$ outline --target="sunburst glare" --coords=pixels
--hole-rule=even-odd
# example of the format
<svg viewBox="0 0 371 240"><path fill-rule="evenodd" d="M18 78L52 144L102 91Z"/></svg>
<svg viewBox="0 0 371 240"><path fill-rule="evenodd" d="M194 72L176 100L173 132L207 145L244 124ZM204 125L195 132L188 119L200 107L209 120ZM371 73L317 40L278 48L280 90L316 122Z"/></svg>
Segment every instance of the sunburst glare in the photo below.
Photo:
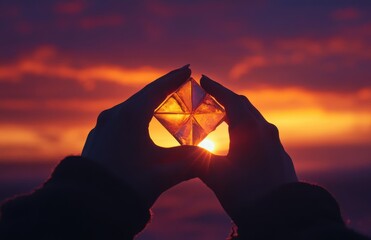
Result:
<svg viewBox="0 0 371 240"><path fill-rule="evenodd" d="M198 145L198 146L207 150L210 152L214 152L215 148L215 143L209 139L205 138L207 139L205 139L201 142Z"/></svg>

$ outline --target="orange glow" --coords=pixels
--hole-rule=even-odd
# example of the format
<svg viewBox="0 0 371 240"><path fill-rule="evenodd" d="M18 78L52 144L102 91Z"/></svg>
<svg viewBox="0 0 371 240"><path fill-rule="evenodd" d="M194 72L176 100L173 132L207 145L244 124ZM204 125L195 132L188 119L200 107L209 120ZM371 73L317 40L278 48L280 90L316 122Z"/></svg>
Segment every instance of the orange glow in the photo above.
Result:
<svg viewBox="0 0 371 240"><path fill-rule="evenodd" d="M215 143L212 141L206 138L207 139L205 139L201 142L198 144L198 146L207 150L210 152L214 152L215 148Z"/></svg>
<svg viewBox="0 0 371 240"><path fill-rule="evenodd" d="M132 69L111 65L103 65L81 68L74 67L72 63L64 62L54 62L58 59L63 59L63 56L52 47L46 46L38 48L32 55L22 58L12 64L4 65L0 66L0 80L16 80L28 74L61 78L72 79L82 82L87 86L91 85L95 80L115 82L125 85L141 86L148 83L153 80L166 73L166 71L147 66Z"/></svg>
<svg viewBox="0 0 371 240"><path fill-rule="evenodd" d="M298 89L256 89L258 90L240 91L239 92L249 97L251 101L261 112L267 120L278 126L281 138L284 143L290 146L331 144L353 144L371 141L371 114L368 110L371 106L371 92L368 88L360 91L355 95L335 94L311 92ZM216 144L215 151L225 155L228 151L229 142L228 129L228 125L224 123L207 137ZM161 127L152 121L149 132L153 131L151 136L158 145L167 147L178 145L171 135L167 136L162 132ZM362 101L368 105L362 104L358 104Z"/></svg>
<svg viewBox="0 0 371 240"><path fill-rule="evenodd" d="M81 153L82 148L90 129L83 126L56 127L51 124L49 126L37 127L14 125L0 125L0 132L2 133L0 136L0 162L12 160L13 162L20 161L26 161L32 157L31 159L36 159L39 161L49 161L52 159L61 159L67 155L73 154L77 155Z"/></svg>
<svg viewBox="0 0 371 240"><path fill-rule="evenodd" d="M228 126L224 121L214 131L209 134L205 140L201 142L198 146L202 147L216 154L223 155L227 155L229 145ZM150 136L156 145L163 147L172 147L180 145L172 135L159 123L157 119L153 118L151 122L150 121L149 130ZM213 149L210 148L213 143Z"/></svg>
<svg viewBox="0 0 371 240"><path fill-rule="evenodd" d="M293 145L298 145L302 144L307 145L351 143L371 142L371 114L369 110L371 107L371 93L370 89L364 89L354 94L338 94L322 92L312 92L299 89L261 89L257 90L242 91L261 112L265 116L267 120L278 126L281 138L286 144Z"/></svg>
<svg viewBox="0 0 371 240"><path fill-rule="evenodd" d="M357 144L371 141L371 114L369 110L371 106L371 89L364 89L354 94L339 94L319 92L313 92L300 89L249 89L236 92L246 95L268 120L278 126L283 143L288 146L309 146L325 144L329 145L342 144ZM55 100L47 102L15 100L0 102L0 108L18 111L37 109L41 106L45 109L53 109L61 112L73 110L80 112L90 112L86 118L78 118L78 122L62 120L38 123L39 122L0 123L0 161L27 157L31 155L37 158L43 159L70 154L79 154L89 131L94 125L99 112L118 103L119 99L107 99L103 101L93 100ZM209 134L207 138L215 144L214 154L227 155L229 145L228 124L222 123L215 131ZM165 147L178 146L178 142L154 119L149 126L150 136L157 145Z"/></svg>

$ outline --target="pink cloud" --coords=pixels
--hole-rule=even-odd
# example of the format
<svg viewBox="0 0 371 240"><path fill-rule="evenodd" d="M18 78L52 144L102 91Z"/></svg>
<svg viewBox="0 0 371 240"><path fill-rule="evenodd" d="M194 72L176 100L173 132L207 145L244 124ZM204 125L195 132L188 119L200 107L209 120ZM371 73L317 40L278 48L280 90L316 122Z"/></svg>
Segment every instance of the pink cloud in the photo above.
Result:
<svg viewBox="0 0 371 240"><path fill-rule="evenodd" d="M122 66L105 64L83 67L78 67L74 66L73 62L58 60L63 58L59 52L55 48L47 46L37 48L34 52L19 59L15 62L10 64L0 66L0 81L15 81L27 75L32 75L53 77L76 80L88 87L96 81L106 81L115 82L124 85L139 86L147 83L157 78L165 73L165 71L161 69L157 69L149 66L145 66L134 68L127 68Z"/></svg>
<svg viewBox="0 0 371 240"><path fill-rule="evenodd" d="M251 56L247 57L233 67L230 72L230 76L234 79L241 77L243 75L247 74L253 69L265 66L267 65L269 61L265 56L259 55L253 55L255 56Z"/></svg>
<svg viewBox="0 0 371 240"><path fill-rule="evenodd" d="M277 51L287 51L292 53L299 52L303 53L307 56L320 56L318 57L327 56L333 54L354 54L361 57L371 58L371 51L367 49L367 41L362 39L342 37L340 36L328 37L330 38L316 40L307 38L287 39L276 41L276 45Z"/></svg>
<svg viewBox="0 0 371 240"><path fill-rule="evenodd" d="M90 17L86 17L81 20L80 21L80 26L85 29L92 29L102 27L107 27L122 26L124 23L124 19L122 16L118 15L109 15L105 16L100 16Z"/></svg>
<svg viewBox="0 0 371 240"><path fill-rule="evenodd" d="M28 34L32 32L34 30L32 25L28 22L26 21L22 21L20 22L15 25L15 29L18 33L23 34Z"/></svg>
<svg viewBox="0 0 371 240"><path fill-rule="evenodd" d="M85 5L83 1L81 1L75 0L77 1L72 1L62 2L58 3L55 7L55 11L59 13L66 14L76 14L82 12L85 7Z"/></svg>
<svg viewBox="0 0 371 240"><path fill-rule="evenodd" d="M331 13L331 15L332 19L340 21L354 20L360 18L361 14L359 10L355 8L351 7L349 7L347 8L337 9L337 10Z"/></svg>
<svg viewBox="0 0 371 240"><path fill-rule="evenodd" d="M21 12L19 7L15 5L10 5L12 6L1 6L0 11L0 17L10 18L14 18L19 17L20 13Z"/></svg>
<svg viewBox="0 0 371 240"><path fill-rule="evenodd" d="M259 51L263 50L264 46L263 41L261 39L257 39L248 37L237 40L237 43L242 46L246 49L254 51Z"/></svg>
<svg viewBox="0 0 371 240"><path fill-rule="evenodd" d="M287 65L295 65L307 63L312 63L317 64L323 59L327 57L334 56L338 57L336 66L349 65L354 65L357 61L371 59L371 51L368 47L368 42L366 38L352 38L341 36L334 36L329 38L321 39L302 38L290 39L283 39L275 41L271 46L265 46L259 41L250 39L246 40L241 40L240 44L253 53L247 56L235 64L229 72L229 76L233 79L237 79L245 75L256 69L272 66ZM334 67L334 65L328 64L326 66L319 64L318 67Z"/></svg>
<svg viewBox="0 0 371 240"><path fill-rule="evenodd" d="M155 1L150 1L145 4L147 4L146 7L148 10L148 11L157 16L167 18L176 16L178 14L178 10L177 6L170 6L172 5L162 3L158 1L154 2Z"/></svg>

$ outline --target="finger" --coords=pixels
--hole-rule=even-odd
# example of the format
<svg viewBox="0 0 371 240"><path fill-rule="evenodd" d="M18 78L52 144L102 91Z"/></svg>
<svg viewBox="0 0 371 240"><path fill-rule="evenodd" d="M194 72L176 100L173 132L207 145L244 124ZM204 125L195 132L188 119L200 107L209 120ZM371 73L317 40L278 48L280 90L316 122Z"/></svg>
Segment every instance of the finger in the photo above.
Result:
<svg viewBox="0 0 371 240"><path fill-rule="evenodd" d="M222 104L226 107L232 107L235 103L238 98L239 95L228 89L204 75L202 75L200 82L202 87L213 96Z"/></svg>
<svg viewBox="0 0 371 240"><path fill-rule="evenodd" d="M82 151L81 156L86 157L88 156L92 148L93 144L94 137L95 133L95 128L93 128L89 133L88 135Z"/></svg>
<svg viewBox="0 0 371 240"><path fill-rule="evenodd" d="M215 186L222 186L224 182L223 179L227 179L228 178L230 173L229 169L231 168L231 163L228 158L224 157L226 156L211 155L207 169L200 175L200 179L208 186L214 191L217 190Z"/></svg>
<svg viewBox="0 0 371 240"><path fill-rule="evenodd" d="M203 75L200 81L203 88L214 97L225 107L227 116L227 121L230 126L235 125L239 122L243 120L247 120L251 119L251 112L243 110L245 107L243 99L241 96L226 88L220 84Z"/></svg>
<svg viewBox="0 0 371 240"><path fill-rule="evenodd" d="M136 94L134 97L137 102L140 106L137 107L141 109L141 112L145 114L146 120L151 120L154 110L165 100L167 96L173 92L178 88L187 80L188 80L191 74L191 70L189 68L189 64L183 67L173 71L161 77L153 82L149 84Z"/></svg>

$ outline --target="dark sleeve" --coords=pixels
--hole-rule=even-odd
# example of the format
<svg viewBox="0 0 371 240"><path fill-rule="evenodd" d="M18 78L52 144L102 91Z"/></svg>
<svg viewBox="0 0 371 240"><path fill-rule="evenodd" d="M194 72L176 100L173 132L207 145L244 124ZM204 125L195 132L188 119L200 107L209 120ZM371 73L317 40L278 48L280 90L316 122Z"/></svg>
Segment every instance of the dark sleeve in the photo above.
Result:
<svg viewBox="0 0 371 240"><path fill-rule="evenodd" d="M134 191L120 182L95 163L80 157L66 157L56 168L51 177L42 187L29 195L17 197L4 203L1 209L0 232L0 239L122 239L131 239L144 228L150 217L149 209L147 209Z"/></svg>
<svg viewBox="0 0 371 240"><path fill-rule="evenodd" d="M247 239L251 240L260 239L298 239L302 240L317 239L319 240L324 239L368 239L347 228L344 223L341 216L339 207L335 199L324 189L318 186L302 183L292 183L283 186L242 210L239 215L233 220L237 227L238 235L235 239Z"/></svg>

